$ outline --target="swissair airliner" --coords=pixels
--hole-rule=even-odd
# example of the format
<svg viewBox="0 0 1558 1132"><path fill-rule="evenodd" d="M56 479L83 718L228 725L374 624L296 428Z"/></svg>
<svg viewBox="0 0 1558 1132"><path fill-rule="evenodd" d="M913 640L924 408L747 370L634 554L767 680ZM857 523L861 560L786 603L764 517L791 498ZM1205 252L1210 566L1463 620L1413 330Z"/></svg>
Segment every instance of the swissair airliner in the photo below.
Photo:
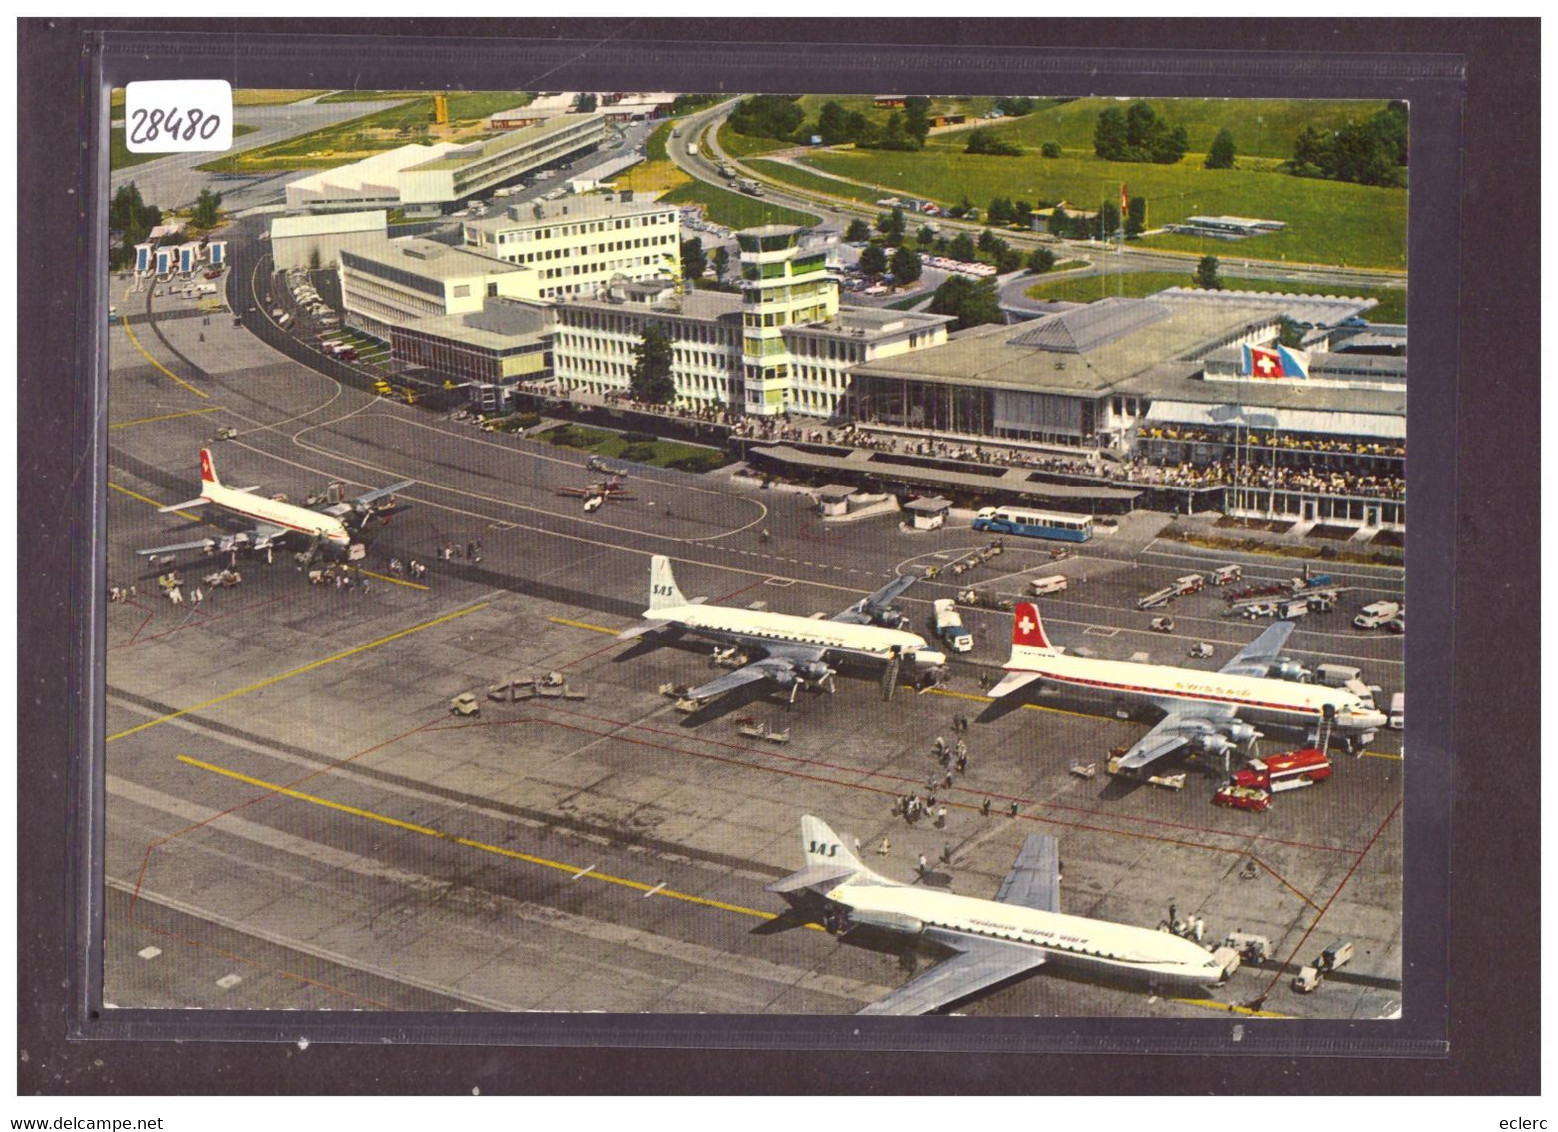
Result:
<svg viewBox="0 0 1558 1132"><path fill-rule="evenodd" d="M1058 841L1049 835L1030 834L993 900L906 885L866 869L842 838L820 819L808 814L801 819L806 868L767 887L804 914L815 915L839 933L866 927L923 937L953 952L951 956L859 1013L902 1015L927 1013L1050 963L1163 986L1204 986L1222 981L1228 971L1200 944L1167 932L1060 913Z"/></svg>
<svg viewBox="0 0 1558 1132"><path fill-rule="evenodd" d="M650 600L644 622L617 634L620 641L659 631L702 637L762 654L759 660L684 693L687 700L707 701L739 687L767 679L788 690L792 703L802 683L832 689L835 670L827 661L844 655L886 661L896 678L896 666L908 660L925 672L946 666L946 655L929 647L925 638L881 622L897 623L901 618L889 604L916 580L915 575L903 575L828 620L763 611L704 604L703 598L688 600L677 585L668 557L656 555L651 559Z"/></svg>
<svg viewBox="0 0 1558 1132"><path fill-rule="evenodd" d="M1222 756L1260 736L1252 723L1319 730L1326 717L1349 742L1368 743L1387 718L1352 691L1267 677L1295 625L1290 621L1276 622L1216 673L1180 667L1068 656L1048 639L1035 604L1022 602L1014 610L1012 653L1004 677L989 693L1002 698L1037 680L1123 697L1149 700L1167 714L1119 759L1118 770L1134 773L1187 746Z"/></svg>
<svg viewBox="0 0 1558 1132"><path fill-rule="evenodd" d="M255 523L248 530L190 542L139 550L140 555L148 556L192 550L228 552L243 547L258 550L268 549L279 539L291 534L311 537L310 547L332 547L344 552L353 537L344 519L356 513L366 520L375 503L411 486L416 481L406 480L318 510L256 495L256 487L235 488L221 484L209 449L200 450L202 492L197 498L159 508L159 513L172 513L210 504Z"/></svg>

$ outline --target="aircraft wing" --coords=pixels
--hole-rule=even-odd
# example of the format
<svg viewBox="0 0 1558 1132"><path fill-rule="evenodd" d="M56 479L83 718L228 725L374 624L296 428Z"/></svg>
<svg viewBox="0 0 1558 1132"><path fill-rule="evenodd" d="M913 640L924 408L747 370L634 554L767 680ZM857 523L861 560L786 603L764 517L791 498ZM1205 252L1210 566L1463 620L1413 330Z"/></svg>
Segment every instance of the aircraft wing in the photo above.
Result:
<svg viewBox="0 0 1558 1132"><path fill-rule="evenodd" d="M853 604L832 618L834 622L860 624L872 624L872 612L885 606L899 596L917 580L917 576L912 574L904 574L897 577L867 597Z"/></svg>
<svg viewBox="0 0 1558 1132"><path fill-rule="evenodd" d="M194 499L179 503L159 507L158 512L165 514L205 506L209 501L200 496Z"/></svg>
<svg viewBox="0 0 1558 1132"><path fill-rule="evenodd" d="M1190 709L1181 701L1177 708L1169 708L1163 719L1140 739L1119 759L1118 770L1126 772L1140 771L1153 763L1178 751L1193 741L1215 729L1218 724L1233 720L1237 713L1230 707L1197 703Z"/></svg>
<svg viewBox="0 0 1558 1132"><path fill-rule="evenodd" d="M687 698L698 701L710 700L733 690L763 680L772 680L782 683L792 682L797 676L797 668L803 664L818 662L825 656L826 650L818 648L792 647L776 647L766 656L686 692Z"/></svg>
<svg viewBox="0 0 1558 1132"><path fill-rule="evenodd" d="M1279 621L1271 626L1220 669L1222 674L1257 677L1265 677L1296 626L1293 621Z"/></svg>
<svg viewBox="0 0 1558 1132"><path fill-rule="evenodd" d="M215 548L216 541L213 537L206 539L137 550L137 554L143 556L154 556L175 553L192 550L208 551Z"/></svg>
<svg viewBox="0 0 1558 1132"><path fill-rule="evenodd" d="M1045 953L1038 949L934 929L924 933L936 942L953 949L955 954L858 1013L862 1015L920 1015L960 1000L996 984L1035 969L1045 962Z"/></svg>
<svg viewBox="0 0 1558 1132"><path fill-rule="evenodd" d="M1059 912L1059 885L1060 877L1058 840L1053 836L1042 834L1031 834L1027 838L1012 867L995 897L997 901L1049 912Z"/></svg>
<svg viewBox="0 0 1558 1132"><path fill-rule="evenodd" d="M262 523L248 530L218 535L188 542L138 550L137 555L149 556L193 550L198 550L206 553L217 552L224 553L251 546L259 550L269 546L277 539L289 533L287 528L272 524Z"/></svg>
<svg viewBox="0 0 1558 1132"><path fill-rule="evenodd" d="M1007 673L998 683L991 688L987 694L996 699L1001 698L1041 678L1039 673L1015 671Z"/></svg>
<svg viewBox="0 0 1558 1132"><path fill-rule="evenodd" d="M406 480L385 487L371 490L355 497L350 502L355 507L365 507L414 485L416 481Z"/></svg>

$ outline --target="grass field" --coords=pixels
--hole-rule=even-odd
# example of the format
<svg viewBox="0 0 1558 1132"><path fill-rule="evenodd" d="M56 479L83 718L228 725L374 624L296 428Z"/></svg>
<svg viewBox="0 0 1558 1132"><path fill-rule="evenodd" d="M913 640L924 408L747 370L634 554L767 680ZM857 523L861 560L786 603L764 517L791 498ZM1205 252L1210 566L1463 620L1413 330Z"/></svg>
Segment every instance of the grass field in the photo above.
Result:
<svg viewBox="0 0 1558 1132"><path fill-rule="evenodd" d="M227 156L199 167L206 172L267 172L307 168L323 169L335 167L413 142L451 140L470 141L484 134L487 117L496 111L515 107L530 96L519 92L450 93L448 127L430 126L434 100L430 94L421 94L398 105L238 155Z"/></svg>
<svg viewBox="0 0 1558 1132"><path fill-rule="evenodd" d="M1232 132L1237 154L1286 160L1291 157L1294 140L1306 124L1326 130L1338 128L1350 120L1363 120L1388 105L1381 101L1233 99L1146 99L1161 119L1185 127L1192 152L1184 160L1199 163L1224 125ZM1111 99L1086 98L1040 108L1025 117L989 127L995 136L1036 151L1046 141L1057 141L1063 148L1093 154L1093 133L1102 109L1123 104ZM930 137L927 145L962 148L966 143L966 134Z"/></svg>
<svg viewBox="0 0 1558 1132"><path fill-rule="evenodd" d="M1160 272L1122 272L1113 274L1055 279L1044 277L1024 290L1027 296L1033 299L1090 302L1109 297L1120 296L1133 298L1142 297L1176 286L1192 286L1192 265L1188 264L1184 273ZM1363 315L1370 321L1384 323L1404 323L1406 319L1407 293L1406 288L1371 288L1349 287L1344 291L1348 296L1378 299L1378 305ZM1228 272L1225 265L1222 276L1226 289L1263 292L1314 293L1315 285L1294 281L1241 278Z"/></svg>
<svg viewBox="0 0 1558 1132"><path fill-rule="evenodd" d="M628 442L621 433L578 425L562 425L535 435L536 439L594 453L610 459L621 459L657 467L666 467L678 462L697 461L703 465L703 470L711 470L730 462L730 456L722 450L662 439L651 442ZM565 430L566 440L559 441L558 434ZM624 450L637 449L624 456Z"/></svg>
<svg viewBox="0 0 1558 1132"><path fill-rule="evenodd" d="M692 179L669 159L666 146L674 122L668 120L653 131L645 141L645 161L631 168L616 178L617 187L645 193L663 193L691 183Z"/></svg>
<svg viewBox="0 0 1558 1132"><path fill-rule="evenodd" d="M995 196L1037 201L1064 199L1082 208L1093 208L1104 199L1117 199L1122 183L1149 202L1148 225L1157 226L1198 214L1227 214L1283 220L1287 230L1240 243L1236 255L1243 258L1405 269L1407 193L1397 190L1294 177L1274 172L1207 170L1188 160L1172 166L1107 162L1072 152L1060 158L972 156L933 147L918 153L831 151L808 154L802 161L821 170L878 186L867 198L884 189L927 197L952 205L964 197L983 208ZM1144 239L1144 246L1201 250L1200 238L1168 236ZM1219 254L1218 241L1206 241L1208 253Z"/></svg>
<svg viewBox="0 0 1558 1132"><path fill-rule="evenodd" d="M133 153L128 150L125 141L125 128L120 126L110 128L110 169L121 169L151 161L167 155L159 153ZM235 138L255 131L258 127L236 124L232 127Z"/></svg>
<svg viewBox="0 0 1558 1132"><path fill-rule="evenodd" d="M836 179L781 162L762 159L754 159L747 162L753 169L768 178L806 190L822 193L848 200L871 204L883 197L883 190Z"/></svg>
<svg viewBox="0 0 1558 1132"><path fill-rule="evenodd" d="M728 120L723 122L717 134L717 141L722 150L735 159L740 160L792 147L793 143L768 138L752 137L738 133L731 128Z"/></svg>
<svg viewBox="0 0 1558 1132"><path fill-rule="evenodd" d="M321 103L336 103L425 97L429 92L421 91L338 90L326 95L320 99Z"/></svg>
<svg viewBox="0 0 1558 1132"><path fill-rule="evenodd" d="M708 219L715 223L735 229L771 224L810 226L820 223L820 218L814 215L774 204L745 194L727 191L699 181L692 181L665 194L661 201L679 204L703 203Z"/></svg>

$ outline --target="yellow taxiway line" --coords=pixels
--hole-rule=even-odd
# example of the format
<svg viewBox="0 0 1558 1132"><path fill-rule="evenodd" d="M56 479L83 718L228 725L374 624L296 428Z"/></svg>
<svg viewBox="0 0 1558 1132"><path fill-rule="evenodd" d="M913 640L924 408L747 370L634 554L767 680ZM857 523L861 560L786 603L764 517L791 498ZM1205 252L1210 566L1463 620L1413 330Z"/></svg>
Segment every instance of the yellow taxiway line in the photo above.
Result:
<svg viewBox="0 0 1558 1132"><path fill-rule="evenodd" d="M180 754L177 759L184 764L217 774L290 798L417 834L451 842L465 847L533 865L568 873L576 879L588 879L631 889L650 895L661 896L766 920L776 919L772 913L665 888L663 883L651 884L597 871L591 867L566 863L471 839L306 793ZM820 931L824 929L816 925L806 925Z"/></svg>
<svg viewBox="0 0 1558 1132"><path fill-rule="evenodd" d="M411 581L393 576L357 568L356 572L362 575L386 582L420 590L427 591L430 587L424 584Z"/></svg>
<svg viewBox="0 0 1558 1132"><path fill-rule="evenodd" d="M129 327L128 322L123 322L122 325L129 340L135 347L153 366L187 390L204 399L209 399L209 395L205 392L190 385L169 370L146 351Z"/></svg>
<svg viewBox="0 0 1558 1132"><path fill-rule="evenodd" d="M593 624L557 617L549 617L548 621L552 623L586 630L602 634L615 635L618 631Z"/></svg>
<svg viewBox="0 0 1558 1132"><path fill-rule="evenodd" d="M108 486L113 489L151 506L160 508L164 504L110 481ZM172 512L188 520L196 522L209 522L204 519L187 511Z"/></svg>
<svg viewBox="0 0 1558 1132"><path fill-rule="evenodd" d="M1235 1004L1222 1003L1215 1000L1190 998L1172 998L1168 1001L1201 1007L1223 1013L1232 1013L1254 1017L1285 1019L1291 1016L1272 1011L1258 1009Z"/></svg>
<svg viewBox="0 0 1558 1132"><path fill-rule="evenodd" d="M160 422L189 416L206 414L222 410L224 406L213 406L206 408L180 412L109 424L109 429L120 429L143 424Z"/></svg>
<svg viewBox="0 0 1558 1132"><path fill-rule="evenodd" d="M410 635L486 608L488 601L477 604L410 627L334 654L199 703L147 721L107 737L106 742L111 742L183 716L267 687L296 676L302 675L334 662L365 652Z"/></svg>

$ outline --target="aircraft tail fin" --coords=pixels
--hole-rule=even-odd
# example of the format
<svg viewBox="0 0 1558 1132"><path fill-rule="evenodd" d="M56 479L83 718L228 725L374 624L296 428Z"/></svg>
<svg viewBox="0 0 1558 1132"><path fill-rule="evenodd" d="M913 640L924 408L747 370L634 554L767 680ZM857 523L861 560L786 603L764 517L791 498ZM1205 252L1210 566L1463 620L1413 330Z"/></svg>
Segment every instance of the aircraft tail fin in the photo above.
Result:
<svg viewBox="0 0 1558 1132"><path fill-rule="evenodd" d="M204 483L220 486L220 481L215 470L213 458L209 449L200 449L200 458L201 478Z"/></svg>
<svg viewBox="0 0 1558 1132"><path fill-rule="evenodd" d="M657 554L652 559L651 568L650 611L689 604L676 582L669 558Z"/></svg>
<svg viewBox="0 0 1558 1132"><path fill-rule="evenodd" d="M1022 668L1025 661L1058 654L1063 650L1051 644L1043 627L1037 606L1029 602L1019 602L1014 609L1012 652L1007 668Z"/></svg>

